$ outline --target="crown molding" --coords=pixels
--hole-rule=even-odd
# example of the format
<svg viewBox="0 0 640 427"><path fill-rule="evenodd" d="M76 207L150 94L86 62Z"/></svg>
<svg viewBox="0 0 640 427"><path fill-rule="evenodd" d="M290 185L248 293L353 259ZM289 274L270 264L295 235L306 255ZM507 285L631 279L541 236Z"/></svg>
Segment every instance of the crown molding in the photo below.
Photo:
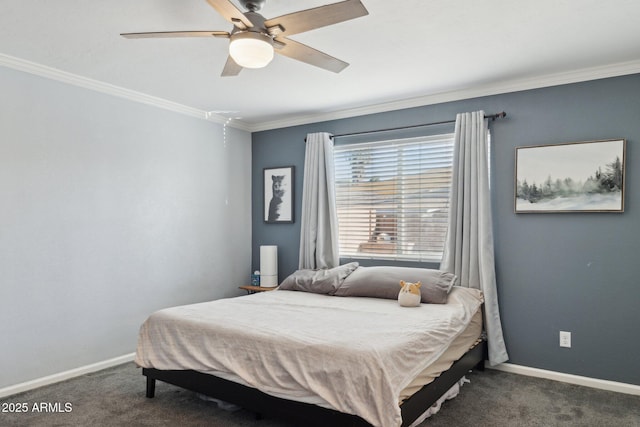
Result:
<svg viewBox="0 0 640 427"><path fill-rule="evenodd" d="M160 108L245 131L254 132L335 120L454 101L521 91L640 73L640 60L624 62L523 79L515 79L498 83L474 86L395 101L330 112L293 116L280 120L252 123L236 119L231 119L222 115L190 107L164 99L77 75L22 59L0 53L0 65L10 68L95 91Z"/></svg>
<svg viewBox="0 0 640 427"><path fill-rule="evenodd" d="M470 87L396 101L325 113L296 116L286 119L260 123L250 126L250 131L254 132L328 121L417 107L461 100L501 94L581 82L606 78L640 73L640 60L631 61L546 75L523 79L515 79L503 82Z"/></svg>
<svg viewBox="0 0 640 427"><path fill-rule="evenodd" d="M0 65L20 71L72 85L117 97L167 110L192 117L248 131L248 127L243 121L232 121L221 115L204 111L160 98L100 81L88 78L19 58L0 53Z"/></svg>

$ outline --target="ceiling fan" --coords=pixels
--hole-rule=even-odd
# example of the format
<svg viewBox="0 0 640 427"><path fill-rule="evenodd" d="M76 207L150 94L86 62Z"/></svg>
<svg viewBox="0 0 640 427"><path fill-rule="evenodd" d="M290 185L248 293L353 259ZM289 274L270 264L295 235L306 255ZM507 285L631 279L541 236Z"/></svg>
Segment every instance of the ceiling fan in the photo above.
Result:
<svg viewBox="0 0 640 427"><path fill-rule="evenodd" d="M300 11L266 20L258 11L264 6L266 0L238 0L248 12L242 12L229 0L207 0L212 7L234 26L231 32L219 31L179 31L157 32L123 33L120 35L126 38L210 37L229 38L229 54L221 76L237 76L243 68L262 68L272 60L275 52L293 59L337 73L345 68L350 64L301 43L291 40L288 36L331 25L367 15L369 13L360 0L348 0Z"/></svg>

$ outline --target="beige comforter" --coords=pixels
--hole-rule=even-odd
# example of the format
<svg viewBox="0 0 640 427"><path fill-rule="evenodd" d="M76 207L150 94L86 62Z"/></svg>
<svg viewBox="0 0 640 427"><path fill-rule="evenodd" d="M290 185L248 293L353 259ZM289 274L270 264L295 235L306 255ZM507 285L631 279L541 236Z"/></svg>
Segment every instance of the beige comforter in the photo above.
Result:
<svg viewBox="0 0 640 427"><path fill-rule="evenodd" d="M400 307L397 301L370 298L338 297L291 291L276 291L165 309L152 314L141 327L136 357L139 366L164 370L175 369L189 369L234 379L269 394L294 400L324 402L323 406L359 416L375 426L400 426L401 416L398 401L399 393L422 371L442 354L450 343L462 332L482 303L482 294L477 290L453 287L447 304L424 304L415 308Z"/></svg>

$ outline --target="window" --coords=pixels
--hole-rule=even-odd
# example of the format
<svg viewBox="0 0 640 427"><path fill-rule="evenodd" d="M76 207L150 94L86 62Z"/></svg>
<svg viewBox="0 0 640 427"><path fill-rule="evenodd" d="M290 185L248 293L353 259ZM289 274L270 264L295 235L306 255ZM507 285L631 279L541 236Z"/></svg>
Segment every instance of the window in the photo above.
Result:
<svg viewBox="0 0 640 427"><path fill-rule="evenodd" d="M334 149L336 176L336 193L339 228L340 257L373 258L424 261L441 261L448 221L448 201L452 170L454 134L391 140L366 143L337 145Z"/></svg>

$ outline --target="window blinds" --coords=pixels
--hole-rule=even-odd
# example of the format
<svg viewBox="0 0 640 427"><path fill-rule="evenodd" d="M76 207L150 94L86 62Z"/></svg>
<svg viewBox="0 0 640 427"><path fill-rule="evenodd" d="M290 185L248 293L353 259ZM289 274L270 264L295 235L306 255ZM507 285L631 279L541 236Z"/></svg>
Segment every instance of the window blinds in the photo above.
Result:
<svg viewBox="0 0 640 427"><path fill-rule="evenodd" d="M340 257L393 259L427 261L440 261L447 229L449 192L451 181L454 134L398 139L366 143L337 145L334 149L336 177L336 193L339 227Z"/></svg>

